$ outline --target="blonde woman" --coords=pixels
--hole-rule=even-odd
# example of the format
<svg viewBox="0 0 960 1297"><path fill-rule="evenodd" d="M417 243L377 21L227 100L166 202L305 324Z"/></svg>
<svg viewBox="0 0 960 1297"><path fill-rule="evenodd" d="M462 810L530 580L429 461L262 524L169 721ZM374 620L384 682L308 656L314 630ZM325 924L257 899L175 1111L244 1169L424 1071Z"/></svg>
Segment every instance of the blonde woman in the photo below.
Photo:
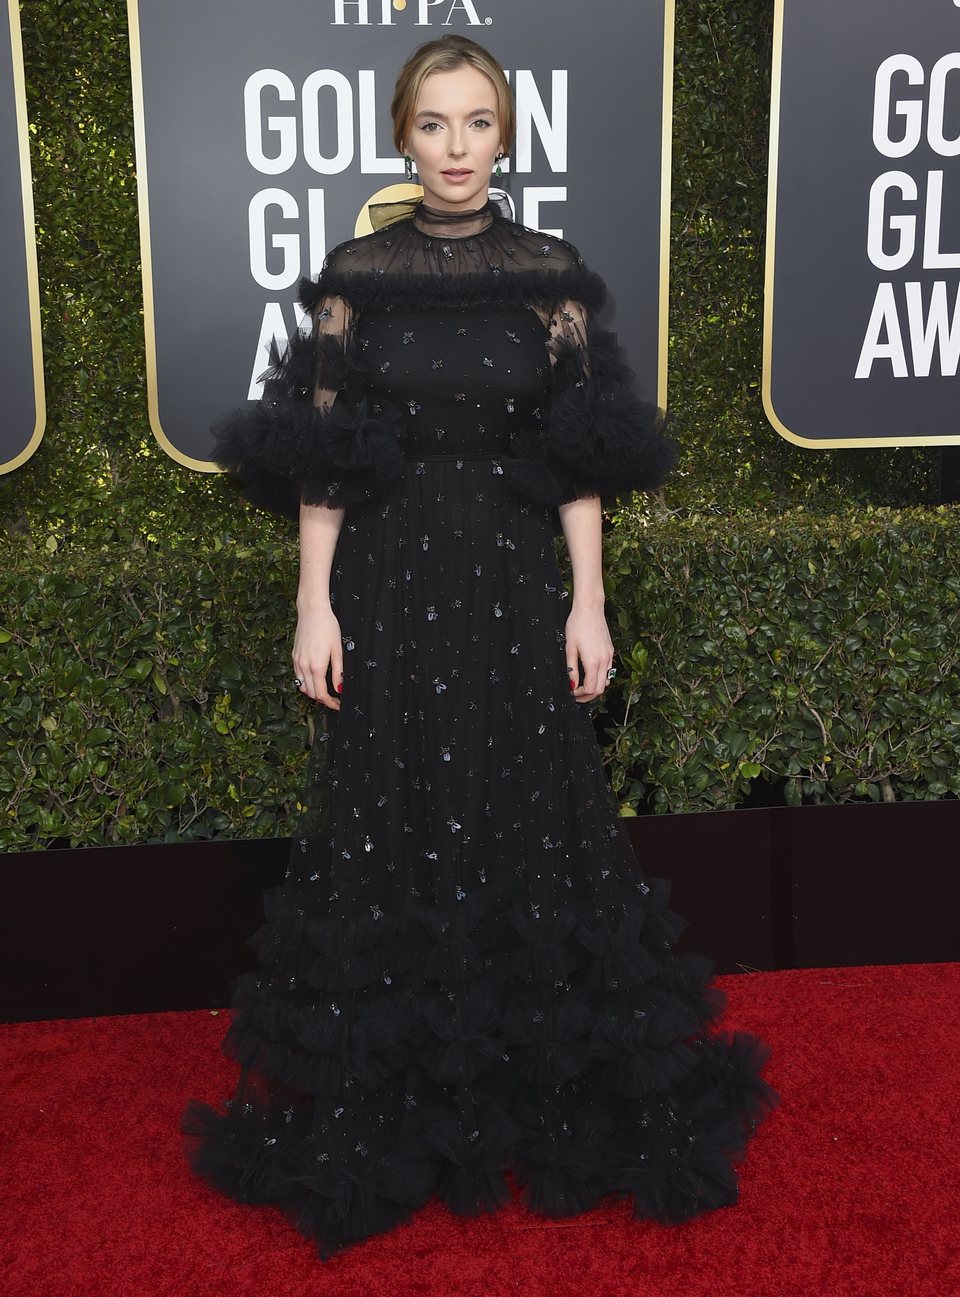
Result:
<svg viewBox="0 0 960 1297"><path fill-rule="evenodd" d="M421 181L423 198L372 207L373 233L338 244L299 293L314 326L273 359L260 403L218 421L215 458L258 505L299 520L301 557L293 685L321 705L305 814L283 886L266 893L266 923L251 940L262 967L236 980L225 1050L241 1069L235 1092L222 1111L193 1100L182 1118L194 1170L239 1202L277 1205L324 1257L406 1220L435 1194L457 1214L494 1210L510 1197L510 1171L532 1211L575 1216L609 1196L630 1196L635 1215L673 1223L738 1200L735 1160L778 1095L759 1074L770 1049L754 1035L709 1030L725 1008L706 957L671 950L686 923L667 907L668 882L642 873L623 831L588 710L616 673L601 571L601 506L662 484L676 459L659 411L640 398L613 336L594 322L606 290L569 241L519 225L488 196L515 133L511 92L500 65L484 47L457 35L419 46L400 71L392 105L395 144ZM572 597L561 579L554 543L561 530L572 560Z"/></svg>

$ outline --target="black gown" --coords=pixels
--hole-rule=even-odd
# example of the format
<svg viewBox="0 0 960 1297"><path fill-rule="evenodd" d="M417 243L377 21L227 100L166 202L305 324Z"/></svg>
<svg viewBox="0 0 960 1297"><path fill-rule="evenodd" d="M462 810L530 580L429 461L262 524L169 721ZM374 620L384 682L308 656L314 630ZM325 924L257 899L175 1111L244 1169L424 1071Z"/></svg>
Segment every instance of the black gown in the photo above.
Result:
<svg viewBox="0 0 960 1297"><path fill-rule="evenodd" d="M180 1121L191 1168L232 1200L277 1206L323 1257L405 1220L435 1194L460 1215L495 1209L509 1198L508 1168L533 1212L578 1215L609 1195L630 1196L634 1216L677 1222L738 1200L737 1163L755 1126L780 1098L760 1073L771 1051L756 1035L714 1029L726 1006L707 956L671 950L687 923L668 907L669 882L643 873L623 829L588 709L571 697L563 633L571 602L555 556L560 503L595 494L607 505L663 482L677 457L659 411L640 397L615 335L594 322L606 288L569 242L517 224L491 201L471 214L436 213L417 201L371 207L374 232L340 243L299 293L313 332L295 331L283 355L273 351L261 401L217 420L215 457L257 506L297 519L300 502L346 508L332 567L329 595L342 632L344 683L340 712L320 706L302 816L283 885L264 892L265 922L249 940L260 966L231 983L231 1021L221 1049L240 1066L235 1092L221 1110L191 1099Z"/></svg>

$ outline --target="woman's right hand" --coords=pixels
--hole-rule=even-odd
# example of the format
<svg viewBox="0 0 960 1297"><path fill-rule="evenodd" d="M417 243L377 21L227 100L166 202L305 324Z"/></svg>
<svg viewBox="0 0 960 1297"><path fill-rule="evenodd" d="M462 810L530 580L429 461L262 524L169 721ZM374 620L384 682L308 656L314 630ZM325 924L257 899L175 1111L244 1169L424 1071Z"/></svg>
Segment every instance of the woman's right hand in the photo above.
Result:
<svg viewBox="0 0 960 1297"><path fill-rule="evenodd" d="M343 686L343 650L339 621L328 604L317 607L298 607L298 619L292 655L295 676L301 681L300 690L309 697L336 711L340 710L340 700L335 695ZM329 690L328 667L332 671L334 693Z"/></svg>

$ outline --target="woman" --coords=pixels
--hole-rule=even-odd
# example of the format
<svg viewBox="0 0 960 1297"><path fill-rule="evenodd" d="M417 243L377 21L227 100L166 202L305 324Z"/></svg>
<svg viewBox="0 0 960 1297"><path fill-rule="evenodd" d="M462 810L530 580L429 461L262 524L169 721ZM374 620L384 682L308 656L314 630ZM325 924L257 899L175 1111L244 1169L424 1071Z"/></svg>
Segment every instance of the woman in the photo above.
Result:
<svg viewBox="0 0 960 1297"><path fill-rule="evenodd" d="M323 1256L400 1223L435 1193L461 1215L497 1208L511 1194L503 1172L512 1169L532 1210L558 1216L581 1213L609 1194L630 1195L635 1215L675 1222L738 1200L733 1163L777 1095L759 1073L770 1050L754 1035L707 1032L725 1006L706 957L671 950L686 923L667 907L668 883L640 872L604 774L588 708L615 674L601 575L601 506L663 483L676 457L657 410L636 395L615 338L593 322L606 290L569 242L519 225L487 198L492 167L508 153L515 117L503 69L482 46L457 35L419 46L400 72L392 105L396 146L418 170L424 199L372 207L373 233L338 244L299 295L314 324L271 363L261 402L219 421L215 457L257 504L300 521L301 569L293 660L298 688L325 706L311 759L308 805L283 886L266 893L266 923L250 940L262 967L235 980L226 1050L242 1071L225 1112L193 1100L183 1118L192 1166L219 1190L244 1203L276 1203ZM561 580L553 538L562 531L572 559L573 599Z"/></svg>

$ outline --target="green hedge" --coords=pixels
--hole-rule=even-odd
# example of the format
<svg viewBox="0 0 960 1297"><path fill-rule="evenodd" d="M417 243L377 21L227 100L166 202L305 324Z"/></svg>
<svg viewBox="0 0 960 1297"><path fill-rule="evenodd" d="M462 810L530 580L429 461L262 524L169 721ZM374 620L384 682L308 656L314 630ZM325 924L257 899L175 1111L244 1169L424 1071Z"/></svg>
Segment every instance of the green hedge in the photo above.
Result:
<svg viewBox="0 0 960 1297"><path fill-rule="evenodd" d="M0 682L0 787L7 810L0 843L5 849L210 839L219 835L268 836L289 832L298 793L303 791L303 761L311 740L301 695L290 689L291 588L295 591L294 547L287 543L250 547L212 537L203 558L169 546L141 547L123 561L73 550L43 562L25 562L0 580L0 606L7 610L0 637L4 668Z"/></svg>
<svg viewBox="0 0 960 1297"><path fill-rule="evenodd" d="M780 783L787 804L875 800L927 800L960 793L960 671L956 660L960 637L960 513L944 506L936 510L865 510L858 519L791 515L775 519L674 521L635 533L620 527L607 536L608 622L630 676L608 700L604 737L613 785L626 812L648 805L661 812L737 806L757 779Z"/></svg>
<svg viewBox="0 0 960 1297"><path fill-rule="evenodd" d="M960 673L956 661L960 632L960 514L943 510L874 511L857 521L796 515L773 521L624 521L604 535L608 622L618 651L619 677L595 708L610 777L625 814L734 807L762 780L780 780L790 804L893 798L922 800L960 793ZM316 707L290 687L290 653L295 625L296 543L247 545L214 536L204 557L169 545L143 548L122 563L78 552L43 563L24 563L0 579L1 605L18 613L0 629L5 668L0 679L0 783L7 809L0 845L7 849L293 834Z"/></svg>

